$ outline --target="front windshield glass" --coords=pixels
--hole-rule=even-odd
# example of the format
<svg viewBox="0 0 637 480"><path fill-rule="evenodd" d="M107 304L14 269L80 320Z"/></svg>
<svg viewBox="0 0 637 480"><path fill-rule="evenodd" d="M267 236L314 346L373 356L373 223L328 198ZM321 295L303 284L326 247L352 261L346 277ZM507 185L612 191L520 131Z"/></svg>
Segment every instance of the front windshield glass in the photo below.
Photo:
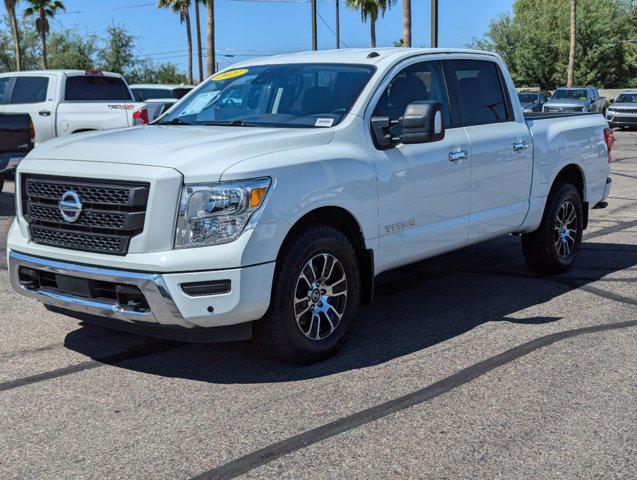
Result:
<svg viewBox="0 0 637 480"><path fill-rule="evenodd" d="M617 99L615 103L637 103L637 93L633 94L620 94Z"/></svg>
<svg viewBox="0 0 637 480"><path fill-rule="evenodd" d="M537 103L538 101L538 95L536 94L518 94L519 99L520 103Z"/></svg>
<svg viewBox="0 0 637 480"><path fill-rule="evenodd" d="M194 93L175 106L159 123L165 124L230 125L241 126L298 127L330 127L339 123L349 110L375 70L370 66L335 64L278 64L234 69L215 75Z"/></svg>
<svg viewBox="0 0 637 480"><path fill-rule="evenodd" d="M588 98L587 94L587 90L583 89L557 89L552 98L555 99L562 99L583 100L587 100Z"/></svg>

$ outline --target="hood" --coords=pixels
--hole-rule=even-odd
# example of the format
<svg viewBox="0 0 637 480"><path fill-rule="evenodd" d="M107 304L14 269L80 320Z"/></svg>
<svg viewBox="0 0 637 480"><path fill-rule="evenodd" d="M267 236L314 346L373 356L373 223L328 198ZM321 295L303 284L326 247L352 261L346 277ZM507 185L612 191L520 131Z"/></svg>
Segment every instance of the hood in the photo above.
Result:
<svg viewBox="0 0 637 480"><path fill-rule="evenodd" d="M589 104L589 100L569 99L549 99L546 103L546 104L550 104L552 106L556 106L560 105L567 106L584 105L588 105Z"/></svg>
<svg viewBox="0 0 637 480"><path fill-rule="evenodd" d="M615 103L610 104L608 108L610 109L637 110L637 103L619 103L615 102Z"/></svg>
<svg viewBox="0 0 637 480"><path fill-rule="evenodd" d="M330 142L334 135L331 129L237 127L233 126L176 126L151 125L130 128L70 135L39 144L28 157L49 160L71 160L153 166L174 168L186 176L191 171L200 169L203 163L209 166L211 175L221 175L225 170L236 163L253 157L285 150L322 145Z"/></svg>

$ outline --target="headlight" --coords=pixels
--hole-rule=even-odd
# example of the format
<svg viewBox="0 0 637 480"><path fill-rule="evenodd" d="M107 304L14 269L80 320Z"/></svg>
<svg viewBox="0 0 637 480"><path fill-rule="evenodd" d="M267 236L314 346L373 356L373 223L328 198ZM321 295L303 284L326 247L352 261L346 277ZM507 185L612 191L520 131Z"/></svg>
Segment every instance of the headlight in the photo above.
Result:
<svg viewBox="0 0 637 480"><path fill-rule="evenodd" d="M269 177L249 180L233 182L222 182L210 184L185 184L182 190L175 233L175 248L189 248L222 244L231 242L238 238L245 228L254 212L261 206L271 183Z"/></svg>

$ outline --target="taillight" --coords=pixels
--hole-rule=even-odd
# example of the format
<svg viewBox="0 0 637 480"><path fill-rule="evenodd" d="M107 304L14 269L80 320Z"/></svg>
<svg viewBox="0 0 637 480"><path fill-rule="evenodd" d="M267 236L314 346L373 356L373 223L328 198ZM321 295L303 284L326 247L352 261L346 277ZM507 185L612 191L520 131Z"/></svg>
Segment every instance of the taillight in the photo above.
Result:
<svg viewBox="0 0 637 480"><path fill-rule="evenodd" d="M133 113L133 125L145 125L149 123L148 109L142 109Z"/></svg>
<svg viewBox="0 0 637 480"><path fill-rule="evenodd" d="M604 137L607 148L608 154L608 162L610 165L611 161L611 150L615 140L614 135L614 130L611 128L605 128L604 131Z"/></svg>
<svg viewBox="0 0 637 480"><path fill-rule="evenodd" d="M30 137L32 142L34 141L35 137L35 130L34 125L32 121L30 121L29 124Z"/></svg>

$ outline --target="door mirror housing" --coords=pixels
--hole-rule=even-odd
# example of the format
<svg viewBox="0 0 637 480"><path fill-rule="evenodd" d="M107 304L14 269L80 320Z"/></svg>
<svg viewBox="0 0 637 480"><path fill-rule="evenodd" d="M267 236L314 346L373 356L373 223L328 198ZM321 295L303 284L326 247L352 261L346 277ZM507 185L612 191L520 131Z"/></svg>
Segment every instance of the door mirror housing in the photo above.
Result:
<svg viewBox="0 0 637 480"><path fill-rule="evenodd" d="M411 103L406 107L404 115L400 119L392 120L388 117L371 117L371 127L376 147L382 149L393 147L396 143L411 144L434 142L442 140L445 136L444 113L443 104L439 101L416 101ZM390 128L399 124L402 128L402 133L400 137L392 137Z"/></svg>
<svg viewBox="0 0 637 480"><path fill-rule="evenodd" d="M442 140L445 136L444 115L443 104L439 101L416 101L409 104L406 108L402 120L402 134L400 139L403 144L412 144L433 142Z"/></svg>

